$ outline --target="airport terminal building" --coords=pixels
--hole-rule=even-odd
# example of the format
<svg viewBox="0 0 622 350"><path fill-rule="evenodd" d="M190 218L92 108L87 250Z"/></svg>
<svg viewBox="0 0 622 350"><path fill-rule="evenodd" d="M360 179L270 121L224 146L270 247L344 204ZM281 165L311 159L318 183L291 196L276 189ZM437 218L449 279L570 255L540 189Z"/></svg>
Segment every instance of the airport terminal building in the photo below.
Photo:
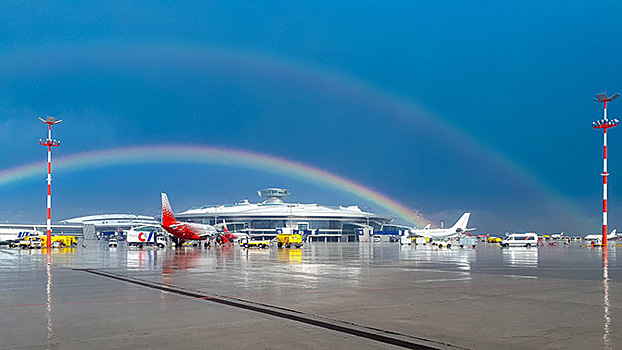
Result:
<svg viewBox="0 0 622 350"><path fill-rule="evenodd" d="M160 226L160 222L156 217L150 216L131 214L100 214L73 218L60 221L61 224L72 225L79 225L83 227L85 239L93 239L96 237L100 237L106 233L110 233L115 234L124 230L128 230L133 227L140 226Z"/></svg>
<svg viewBox="0 0 622 350"><path fill-rule="evenodd" d="M253 237L268 239L275 237L278 231L287 232L294 230L304 234L310 241L358 241L363 229L369 233L380 230L387 231L397 231L404 228L391 224L396 218L363 211L357 206L348 206L330 207L313 204L287 203L283 199L290 194L289 189L269 188L257 192L259 196L265 199L262 203L251 203L246 199L232 205L209 206L194 208L175 214L176 218L181 221L194 222L212 225L226 223L229 231L246 233Z"/></svg>

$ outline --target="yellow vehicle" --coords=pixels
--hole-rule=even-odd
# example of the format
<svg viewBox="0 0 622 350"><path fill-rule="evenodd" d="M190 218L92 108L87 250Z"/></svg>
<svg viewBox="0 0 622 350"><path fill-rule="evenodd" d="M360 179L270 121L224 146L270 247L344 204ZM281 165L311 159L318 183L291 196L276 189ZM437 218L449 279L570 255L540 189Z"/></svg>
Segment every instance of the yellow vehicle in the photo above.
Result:
<svg viewBox="0 0 622 350"><path fill-rule="evenodd" d="M500 243L502 240L502 238L500 237L488 237L487 242L490 243Z"/></svg>
<svg viewBox="0 0 622 350"><path fill-rule="evenodd" d="M19 247L23 249L38 249L43 247L42 242L42 238L39 236L29 236L21 239L19 243Z"/></svg>
<svg viewBox="0 0 622 350"><path fill-rule="evenodd" d="M302 235L298 234L291 234L281 233L277 235L277 246L280 248L284 247L287 248L293 247L298 248L302 247L303 243L302 242Z"/></svg>
<svg viewBox="0 0 622 350"><path fill-rule="evenodd" d="M27 249L31 247L31 243L29 239L28 238L30 237L25 237L21 239L18 244L18 247L22 249Z"/></svg>
<svg viewBox="0 0 622 350"><path fill-rule="evenodd" d="M269 248L271 244L270 240L252 240L247 237L245 238L244 238L239 241L239 245L244 248L253 248L251 247L260 248Z"/></svg>
<svg viewBox="0 0 622 350"><path fill-rule="evenodd" d="M51 246L57 248L77 246L77 239L75 236L69 235L53 235L55 236L51 236ZM47 247L47 236L41 236L41 240L42 244L43 247Z"/></svg>

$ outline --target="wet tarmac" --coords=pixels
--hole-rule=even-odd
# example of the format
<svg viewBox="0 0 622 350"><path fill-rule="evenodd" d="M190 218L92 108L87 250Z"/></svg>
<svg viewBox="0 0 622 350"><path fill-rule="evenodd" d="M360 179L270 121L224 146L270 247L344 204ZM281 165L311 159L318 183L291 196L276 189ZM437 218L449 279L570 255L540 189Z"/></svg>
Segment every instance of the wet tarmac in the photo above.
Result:
<svg viewBox="0 0 622 350"><path fill-rule="evenodd" d="M578 244L525 248L500 249L498 245L482 243L475 249L442 249L399 245L395 243L308 243L301 249L276 249L246 250L236 247L146 249L109 248L101 241L87 241L84 248L41 250L0 249L0 349L9 349L337 349L460 348L475 349L622 349L622 247L601 248L582 248Z"/></svg>

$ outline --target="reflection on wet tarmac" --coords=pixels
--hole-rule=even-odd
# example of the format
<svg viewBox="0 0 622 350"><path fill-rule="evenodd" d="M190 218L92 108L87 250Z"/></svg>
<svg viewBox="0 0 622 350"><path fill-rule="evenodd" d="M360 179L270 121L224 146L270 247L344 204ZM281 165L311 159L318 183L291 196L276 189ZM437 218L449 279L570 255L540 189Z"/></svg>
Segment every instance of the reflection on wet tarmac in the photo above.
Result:
<svg viewBox="0 0 622 350"><path fill-rule="evenodd" d="M287 263L291 263L295 264L302 263L302 249L295 249L291 248L289 249L279 249L277 252L277 257L278 261Z"/></svg>
<svg viewBox="0 0 622 350"><path fill-rule="evenodd" d="M611 317L610 312L609 287L608 255L608 246L602 247L603 271L603 306L604 322L603 343L605 349L612 349L610 339Z"/></svg>
<svg viewBox="0 0 622 350"><path fill-rule="evenodd" d="M502 250L503 254L503 262L510 266L529 267L538 267L538 255L539 249L535 247L510 247Z"/></svg>
<svg viewBox="0 0 622 350"><path fill-rule="evenodd" d="M53 335L52 330L52 317L51 319L52 308L51 285L52 287L51 278L51 267L52 263L51 258L51 252L47 251L46 254L47 258L46 263L46 273L47 277L46 292L46 298L47 296L46 305L47 332L47 349L49 350L51 348L51 344Z"/></svg>
<svg viewBox="0 0 622 350"><path fill-rule="evenodd" d="M615 289L615 283L622 282L622 263L616 256L617 247L601 248L581 248L578 243L567 246L500 249L496 244L479 244L475 249L463 248L440 249L429 246L404 246L388 243L308 243L301 249L243 249L237 246L217 246L207 249L191 247L156 249L130 249L123 245L110 250L104 242L86 242L87 247L54 249L48 255L46 250L0 249L0 263L5 270L21 273L25 266L38 273L41 282L47 272L47 285L38 302L46 305L45 318L40 314L41 336L48 339L48 348L59 342L59 321L52 323L52 317L59 318L59 295L53 296L52 274L56 278L55 268L99 269L175 286L187 286L193 290L270 303L286 298L295 305L314 310L323 306L331 312L331 300L351 306L353 310L364 310L368 305L356 305L356 299L385 300L390 304L421 307L422 301L434 297L441 289L444 294L440 300L451 300L454 292L472 299L495 300L486 293L503 298L517 294L522 299L545 303L557 297L557 292L548 292L554 288L565 298L574 298L572 303L558 305L589 305L595 312L602 305L602 315L599 310L590 324L592 334L597 334L598 347L614 349L619 338L614 329L620 320L616 303L620 298ZM596 287L597 293L591 292L576 296L576 286ZM141 291L132 289L127 298L139 299ZM167 294L161 293L162 307L166 306ZM414 292L420 299L408 299ZM24 304L21 299L11 304ZM50 256L52 265L46 264Z"/></svg>
<svg viewBox="0 0 622 350"><path fill-rule="evenodd" d="M153 268L155 265L155 255L157 254L155 249L132 249L127 249L127 257L126 259L127 263L127 267L131 269L140 269ZM118 249L117 247L113 249Z"/></svg>

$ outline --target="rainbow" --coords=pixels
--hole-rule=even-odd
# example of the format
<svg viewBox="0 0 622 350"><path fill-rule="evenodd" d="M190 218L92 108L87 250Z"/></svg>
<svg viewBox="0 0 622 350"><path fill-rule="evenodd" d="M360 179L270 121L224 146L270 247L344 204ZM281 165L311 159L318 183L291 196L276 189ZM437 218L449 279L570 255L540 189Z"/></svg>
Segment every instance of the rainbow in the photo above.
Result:
<svg viewBox="0 0 622 350"><path fill-rule="evenodd" d="M50 45L15 49L0 57L0 63L6 69L0 70L0 76L6 72L27 72L34 76L56 72L72 71L77 67L96 67L101 70L114 70L150 72L172 65L189 69L198 75L211 76L218 74L236 77L245 81L264 81L268 79L285 84L296 84L305 88L310 93L320 92L346 100L364 101L366 108L378 111L393 121L405 126L440 135L440 142L452 143L460 139L460 149L472 156L482 157L514 186L522 186L536 190L543 203L561 213L576 226L586 230L595 223L575 202L546 183L533 172L507 155L430 111L408 98L391 91L384 90L363 80L322 68L263 53L232 48L199 46L188 43L139 43L112 44L104 42L72 46ZM411 222L415 221L411 211L394 201L388 200L383 207L388 209ZM2 172L9 182L20 180L11 177L13 172L25 171L34 164L29 164ZM291 174L293 170L281 169L285 173L299 177L310 178L301 174ZM378 196L374 203L380 204L385 196L368 190ZM307 175L322 176L305 169ZM356 186L351 186L349 192L357 193ZM346 186L334 181L332 186ZM132 159L131 163L141 162L141 159ZM345 183L350 181L337 177ZM221 159L223 165L228 159ZM387 206L390 201L396 204Z"/></svg>
<svg viewBox="0 0 622 350"><path fill-rule="evenodd" d="M243 150L203 146L185 145L171 145L167 146L142 146L118 148L80 153L53 159L54 171L86 171L94 168L115 165L130 165L164 163L211 164L246 168L284 175L341 190L373 203L389 211L407 222L420 224L427 219L418 216L416 212L383 194L345 178L315 167L298 162L277 157ZM43 162L35 162L5 170L0 172L0 187L29 180L42 176Z"/></svg>

